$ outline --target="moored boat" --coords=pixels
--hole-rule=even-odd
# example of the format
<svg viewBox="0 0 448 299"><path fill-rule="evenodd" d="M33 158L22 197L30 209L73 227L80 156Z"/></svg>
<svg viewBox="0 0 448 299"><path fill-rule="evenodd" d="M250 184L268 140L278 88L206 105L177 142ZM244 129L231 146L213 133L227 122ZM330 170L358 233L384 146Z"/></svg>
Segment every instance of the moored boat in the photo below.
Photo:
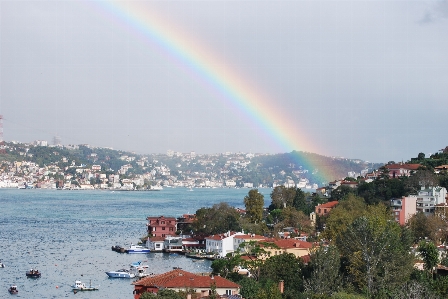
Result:
<svg viewBox="0 0 448 299"><path fill-rule="evenodd" d="M129 248L125 249L125 252L130 253L150 253L150 249L146 247L139 245L137 245L131 244Z"/></svg>
<svg viewBox="0 0 448 299"><path fill-rule="evenodd" d="M41 272L38 271L40 270L34 269L30 269L30 270L26 272L26 276L30 278L37 278L41 277Z"/></svg>
<svg viewBox="0 0 448 299"><path fill-rule="evenodd" d="M9 293L12 294L18 294L18 290L16 285L11 285L9 289L8 290Z"/></svg>
<svg viewBox="0 0 448 299"><path fill-rule="evenodd" d="M90 281L90 285L88 286L81 282L82 281L77 280L73 286L72 285L72 290L75 291L92 291L99 290L99 288L95 286L92 286Z"/></svg>
<svg viewBox="0 0 448 299"><path fill-rule="evenodd" d="M146 268L146 269L150 267L146 264L143 264L142 261L136 261L138 262L134 262L130 264L131 269L134 268L139 268L137 267Z"/></svg>
<svg viewBox="0 0 448 299"><path fill-rule="evenodd" d="M130 272L129 270L125 269L119 269L121 270L105 272L109 277L114 278L134 278L135 276L135 274Z"/></svg>

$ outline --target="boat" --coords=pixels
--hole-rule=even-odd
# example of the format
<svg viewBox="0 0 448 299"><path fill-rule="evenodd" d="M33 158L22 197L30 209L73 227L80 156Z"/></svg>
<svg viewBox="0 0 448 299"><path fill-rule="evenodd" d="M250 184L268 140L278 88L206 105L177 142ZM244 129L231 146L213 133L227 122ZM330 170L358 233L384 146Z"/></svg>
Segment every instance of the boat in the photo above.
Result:
<svg viewBox="0 0 448 299"><path fill-rule="evenodd" d="M8 290L9 293L12 294L18 294L18 290L16 285L11 285L9 289Z"/></svg>
<svg viewBox="0 0 448 299"><path fill-rule="evenodd" d="M4 268L5 266L1 260L0 261L0 268Z"/></svg>
<svg viewBox="0 0 448 299"><path fill-rule="evenodd" d="M78 280L76 280L74 285L72 286L72 290L75 291L92 291L99 290L99 288L91 285L91 281L89 286L84 285L86 284Z"/></svg>
<svg viewBox="0 0 448 299"><path fill-rule="evenodd" d="M114 278L134 278L135 276L135 274L130 272L129 270L123 269L119 269L121 270L105 272L109 277Z"/></svg>
<svg viewBox="0 0 448 299"><path fill-rule="evenodd" d="M132 270L132 268L137 268L139 267L147 269L149 268L149 266L145 264L142 264L142 261L138 261L130 264Z"/></svg>
<svg viewBox="0 0 448 299"><path fill-rule="evenodd" d="M26 272L26 276L30 278L40 278L41 276L41 272L38 271L40 270L31 269L30 270Z"/></svg>
<svg viewBox="0 0 448 299"><path fill-rule="evenodd" d="M125 252L130 253L150 253L150 249L146 247L138 245L131 244L129 248L125 249Z"/></svg>
<svg viewBox="0 0 448 299"><path fill-rule="evenodd" d="M149 268L137 267L136 268L132 268L134 269L133 272L135 273L135 277L139 278L143 278L154 274L150 273L148 273L147 270Z"/></svg>

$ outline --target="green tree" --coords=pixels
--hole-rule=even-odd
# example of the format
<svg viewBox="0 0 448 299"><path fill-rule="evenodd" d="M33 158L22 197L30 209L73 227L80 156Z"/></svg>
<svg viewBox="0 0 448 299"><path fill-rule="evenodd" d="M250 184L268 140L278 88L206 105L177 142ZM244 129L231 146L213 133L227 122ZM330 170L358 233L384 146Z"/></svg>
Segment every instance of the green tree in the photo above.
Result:
<svg viewBox="0 0 448 299"><path fill-rule="evenodd" d="M346 200L340 201L338 205L333 209L326 220L325 229L322 235L323 238L332 241L334 241L339 238L349 225L357 218L364 214L366 210L366 205L363 199L352 194L350 194Z"/></svg>
<svg viewBox="0 0 448 299"><path fill-rule="evenodd" d="M270 281L264 285L264 287L259 289L254 299L282 299L282 295L277 285Z"/></svg>
<svg viewBox="0 0 448 299"><path fill-rule="evenodd" d="M284 186L278 186L273 189L273 190L270 195L271 199L271 205L269 206L269 210L280 209L282 209L289 206L289 207L293 205L294 198L296 194L296 192L295 188L291 187L292 188L287 188Z"/></svg>
<svg viewBox="0 0 448 299"><path fill-rule="evenodd" d="M390 290L400 285L409 278L410 272L413 266L409 250L412 241L407 231L402 229L397 223L393 221L386 207L380 205L378 206L369 206L365 215L355 219L341 235L337 238L337 246L346 262L345 266L349 275L353 280L360 291L365 291L369 297L377 293L381 290Z"/></svg>
<svg viewBox="0 0 448 299"><path fill-rule="evenodd" d="M303 213L308 214L310 213L309 208L306 202L306 197L304 192L299 188L297 188L294 197L292 206L296 209L303 212Z"/></svg>
<svg viewBox="0 0 448 299"><path fill-rule="evenodd" d="M250 218L250 222L255 223L261 222L263 216L264 200L264 196L260 193L259 193L257 189L252 189L252 191L251 189L246 197L245 195L244 202L246 211L246 215Z"/></svg>
<svg viewBox="0 0 448 299"><path fill-rule="evenodd" d="M225 203L214 204L212 208L202 208L196 211L196 219L192 226L195 233L200 234L208 234L208 235L224 233L228 231L240 231L241 229L239 222L240 214L232 207Z"/></svg>
<svg viewBox="0 0 448 299"><path fill-rule="evenodd" d="M339 252L336 246L332 245L326 247L322 245L312 250L310 257L309 270L311 274L309 278L304 281L305 293L310 294L326 295L328 296L337 291L341 284L339 269L340 269L340 259Z"/></svg>
<svg viewBox="0 0 448 299"><path fill-rule="evenodd" d="M433 242L428 242L423 240L419 242L418 251L424 262L424 266L425 270L426 270L433 275L434 268L436 267L439 261L439 259L438 250L436 246Z"/></svg>
<svg viewBox="0 0 448 299"><path fill-rule="evenodd" d="M302 269L304 268L303 261L301 258L297 258L294 254L288 253L282 253L282 254L273 256L265 260L264 264L260 268L260 282L265 283L269 281L275 282L277 285L282 279L284 282L284 288L285 292L290 293L297 293L303 291Z"/></svg>
<svg viewBox="0 0 448 299"><path fill-rule="evenodd" d="M256 295L260 289L261 288L261 284L259 283L254 279L247 277L243 277L238 283L240 284L241 288L240 293L243 298L255 298Z"/></svg>

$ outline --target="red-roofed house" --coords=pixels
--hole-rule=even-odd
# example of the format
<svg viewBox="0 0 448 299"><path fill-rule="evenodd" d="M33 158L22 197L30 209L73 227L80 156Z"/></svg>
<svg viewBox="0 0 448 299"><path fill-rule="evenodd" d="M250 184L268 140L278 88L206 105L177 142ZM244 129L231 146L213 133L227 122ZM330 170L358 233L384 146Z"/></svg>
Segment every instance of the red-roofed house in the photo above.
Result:
<svg viewBox="0 0 448 299"><path fill-rule="evenodd" d="M398 164L389 164L385 165L385 168L387 168L389 172L389 177L394 178L404 176L410 177L411 173L417 171L418 169L421 165L419 164L408 164L400 163Z"/></svg>
<svg viewBox="0 0 448 299"><path fill-rule="evenodd" d="M278 248L271 248L264 246L262 247L265 251L269 252L268 256L279 255L285 253L291 253L298 257L302 257L310 254L310 250L313 248L313 244L309 242L292 239L266 239L265 241L268 243L274 243ZM266 258L261 257L264 259Z"/></svg>
<svg viewBox="0 0 448 299"><path fill-rule="evenodd" d="M134 299L139 299L141 294L145 292L156 293L161 289L168 289L176 291L195 290L200 297L199 298L207 297L210 293L212 285L215 285L217 294L220 295L232 295L239 294L240 289L240 285L237 284L220 276L202 276L179 269L175 269L175 270L151 277L147 277L132 283L134 286Z"/></svg>
<svg viewBox="0 0 448 299"><path fill-rule="evenodd" d="M177 225L176 218L172 217L163 217L165 216L154 217L148 216L147 219L148 223L147 224L148 229L148 233L155 237L159 236L161 237L165 237L169 235L174 235L177 230Z"/></svg>
<svg viewBox="0 0 448 299"><path fill-rule="evenodd" d="M251 241L261 241L265 240L265 237L260 235L252 234L242 234L240 235L235 235L233 239L233 250L236 251L242 243L247 243Z"/></svg>
<svg viewBox="0 0 448 299"><path fill-rule="evenodd" d="M206 242L206 252L213 252L218 255L222 257L224 257L228 254L226 253L230 253L234 252L234 238L236 235L240 235L245 234L242 232L226 232L228 233L213 235L209 236L205 238Z"/></svg>
<svg viewBox="0 0 448 299"><path fill-rule="evenodd" d="M323 216L328 214L338 203L338 201L331 201L333 202L329 202L322 204L320 204L315 207L315 213L320 216Z"/></svg>

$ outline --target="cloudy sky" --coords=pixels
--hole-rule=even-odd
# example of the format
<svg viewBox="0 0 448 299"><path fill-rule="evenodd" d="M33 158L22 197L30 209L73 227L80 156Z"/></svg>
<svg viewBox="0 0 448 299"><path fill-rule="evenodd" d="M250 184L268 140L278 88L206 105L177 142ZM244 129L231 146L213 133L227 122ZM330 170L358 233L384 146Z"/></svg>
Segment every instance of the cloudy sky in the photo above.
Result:
<svg viewBox="0 0 448 299"><path fill-rule="evenodd" d="M3 138L7 141L51 140L58 135L63 144L88 144L143 153L164 153L168 150L202 153L236 152L279 153L295 150L367 160L373 162L406 161L422 152L428 155L448 146L447 114L448 110L448 1L272 1L191 1L187 0L149 1L43 1L0 0L0 113L3 117Z"/></svg>

